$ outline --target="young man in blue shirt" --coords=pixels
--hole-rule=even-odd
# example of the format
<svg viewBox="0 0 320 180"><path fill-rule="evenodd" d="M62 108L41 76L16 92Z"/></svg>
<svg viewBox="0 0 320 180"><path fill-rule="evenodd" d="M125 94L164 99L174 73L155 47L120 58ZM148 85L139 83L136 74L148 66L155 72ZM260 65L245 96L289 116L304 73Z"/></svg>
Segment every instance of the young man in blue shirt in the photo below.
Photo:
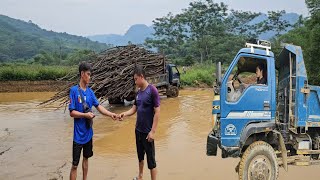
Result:
<svg viewBox="0 0 320 180"><path fill-rule="evenodd" d="M74 118L74 122L73 151L72 155L73 157L72 166L70 174L70 180L75 180L77 176L77 167L79 163L81 152L83 148L83 159L82 163L83 175L83 180L87 180L88 166L88 158L93 157L92 144L93 131L92 126L92 121L95 115L91 110L92 106L95 106L98 111L102 114L110 117L114 120L116 120L118 116L116 114L109 111L100 105L92 89L88 87L90 81L91 71L91 65L83 61L79 66L80 81L78 85L73 86L70 90L70 101L69 106L70 116Z"/></svg>
<svg viewBox="0 0 320 180"><path fill-rule="evenodd" d="M151 177L152 180L156 180L157 173L155 155L155 151L154 138L156 131L159 119L160 111L160 99L157 88L146 81L145 77L145 72L142 67L136 67L134 72L134 76L135 84L138 86L139 90L136 96L135 102L131 109L121 114L120 115L120 120L127 116L130 116L137 112L137 118L135 131L136 139L136 146L139 163L139 173L138 177L135 177L134 180L142 180L143 176L144 158L145 154L147 155L147 159L148 169L150 169Z"/></svg>

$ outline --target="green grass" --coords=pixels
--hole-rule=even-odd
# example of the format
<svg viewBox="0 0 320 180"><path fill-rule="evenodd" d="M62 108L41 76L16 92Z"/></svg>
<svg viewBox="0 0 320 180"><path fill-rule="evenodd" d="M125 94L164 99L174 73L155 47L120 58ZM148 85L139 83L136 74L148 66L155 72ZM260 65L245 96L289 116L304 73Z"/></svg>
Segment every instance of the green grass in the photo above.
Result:
<svg viewBox="0 0 320 180"><path fill-rule="evenodd" d="M3 64L5 65L0 65L0 81L21 81L28 80L32 81L43 80L54 80L56 79L64 76L74 69L74 68L66 66L44 66L40 65L8 64Z"/></svg>
<svg viewBox="0 0 320 180"><path fill-rule="evenodd" d="M75 71L77 67L63 66L46 66L38 65L16 64L2 64L0 67L0 81L22 81L27 80L31 81L50 80L54 80L58 78L62 77L66 75L71 71ZM211 88L214 80L213 74L214 76L215 68L214 64L205 64L201 65L195 65L187 68L185 75L183 72L182 67L178 68L181 73L181 80L182 86L198 87L205 84Z"/></svg>
<svg viewBox="0 0 320 180"><path fill-rule="evenodd" d="M208 86L212 87L214 79L215 65L213 64L205 64L201 65L196 65L192 66L187 69L185 75L183 72L181 67L180 66L179 70L181 73L181 82L182 86L189 86L196 87L200 85L201 84L205 84Z"/></svg>

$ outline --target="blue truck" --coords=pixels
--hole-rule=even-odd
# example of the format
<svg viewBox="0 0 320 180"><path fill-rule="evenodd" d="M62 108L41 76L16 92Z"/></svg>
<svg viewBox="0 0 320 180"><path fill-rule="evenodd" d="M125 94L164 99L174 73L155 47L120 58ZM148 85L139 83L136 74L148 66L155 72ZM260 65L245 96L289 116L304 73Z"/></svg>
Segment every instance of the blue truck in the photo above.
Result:
<svg viewBox="0 0 320 180"><path fill-rule="evenodd" d="M288 172L288 165L306 166L309 165L320 164L319 153L320 155L320 86L308 85L308 78L301 47L289 44L285 44L279 56L275 59L269 42L259 40L253 43L246 43L246 47L241 49L236 55L223 77L221 75L221 62L217 67L217 76L212 105L212 129L207 138L207 156L216 156L219 146L222 158L240 158L240 162L235 169L238 174L239 179L243 180L254 179L278 179L279 167L283 167ZM265 79L264 83L255 82L255 76L259 68Z"/></svg>
<svg viewBox="0 0 320 180"><path fill-rule="evenodd" d="M178 69L175 64L169 64L171 63L167 64L166 65L166 72L163 73L153 77L147 77L147 81L152 84L156 86L159 92L159 94L165 95L170 98L171 97L178 97L179 93L180 81L180 73Z"/></svg>
<svg viewBox="0 0 320 180"><path fill-rule="evenodd" d="M167 63L164 60L163 65L165 67L163 72L158 72L158 74L152 77L147 77L147 81L157 87L158 91L160 95L164 95L170 98L178 97L179 95L180 81L180 73L176 65L175 64ZM129 101L133 101L135 99L136 93L136 86L132 86L132 91L128 96L124 97L109 97L108 100L110 104L123 104L125 100Z"/></svg>

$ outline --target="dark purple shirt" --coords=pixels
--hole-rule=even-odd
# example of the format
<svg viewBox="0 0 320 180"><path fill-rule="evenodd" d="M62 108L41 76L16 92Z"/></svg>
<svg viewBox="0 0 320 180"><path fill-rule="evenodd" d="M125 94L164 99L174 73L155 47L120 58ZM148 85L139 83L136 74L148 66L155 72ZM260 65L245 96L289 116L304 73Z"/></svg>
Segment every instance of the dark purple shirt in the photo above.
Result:
<svg viewBox="0 0 320 180"><path fill-rule="evenodd" d="M154 115L155 113L154 108L160 106L160 96L159 96L157 88L154 86L149 84L145 90L143 91L139 90L137 94L136 99L134 105L136 105L137 109L137 113L136 130L143 133L148 133L150 132L152 128Z"/></svg>

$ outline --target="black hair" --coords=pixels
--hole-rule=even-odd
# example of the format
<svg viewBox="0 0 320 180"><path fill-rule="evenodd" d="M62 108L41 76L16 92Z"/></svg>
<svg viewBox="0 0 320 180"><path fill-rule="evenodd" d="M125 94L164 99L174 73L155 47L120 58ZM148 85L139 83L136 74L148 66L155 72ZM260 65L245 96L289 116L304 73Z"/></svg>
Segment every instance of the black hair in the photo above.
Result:
<svg viewBox="0 0 320 180"><path fill-rule="evenodd" d="M139 66L136 66L134 70L134 71L133 75L144 76L142 77L146 78L145 73L145 69L144 71L143 67Z"/></svg>
<svg viewBox="0 0 320 180"><path fill-rule="evenodd" d="M88 63L83 61L83 62L80 63L79 68L79 74L81 77L81 72L84 71L84 72L87 71L91 71L91 65Z"/></svg>
<svg viewBox="0 0 320 180"><path fill-rule="evenodd" d="M263 72L262 73L263 79L264 77L267 81L267 74L268 76L266 66L264 63L258 63L257 68L261 69L259 70ZM258 82L258 79L257 80Z"/></svg>
<svg viewBox="0 0 320 180"><path fill-rule="evenodd" d="M265 72L265 67L263 63L259 63L257 66L258 68L264 72Z"/></svg>

